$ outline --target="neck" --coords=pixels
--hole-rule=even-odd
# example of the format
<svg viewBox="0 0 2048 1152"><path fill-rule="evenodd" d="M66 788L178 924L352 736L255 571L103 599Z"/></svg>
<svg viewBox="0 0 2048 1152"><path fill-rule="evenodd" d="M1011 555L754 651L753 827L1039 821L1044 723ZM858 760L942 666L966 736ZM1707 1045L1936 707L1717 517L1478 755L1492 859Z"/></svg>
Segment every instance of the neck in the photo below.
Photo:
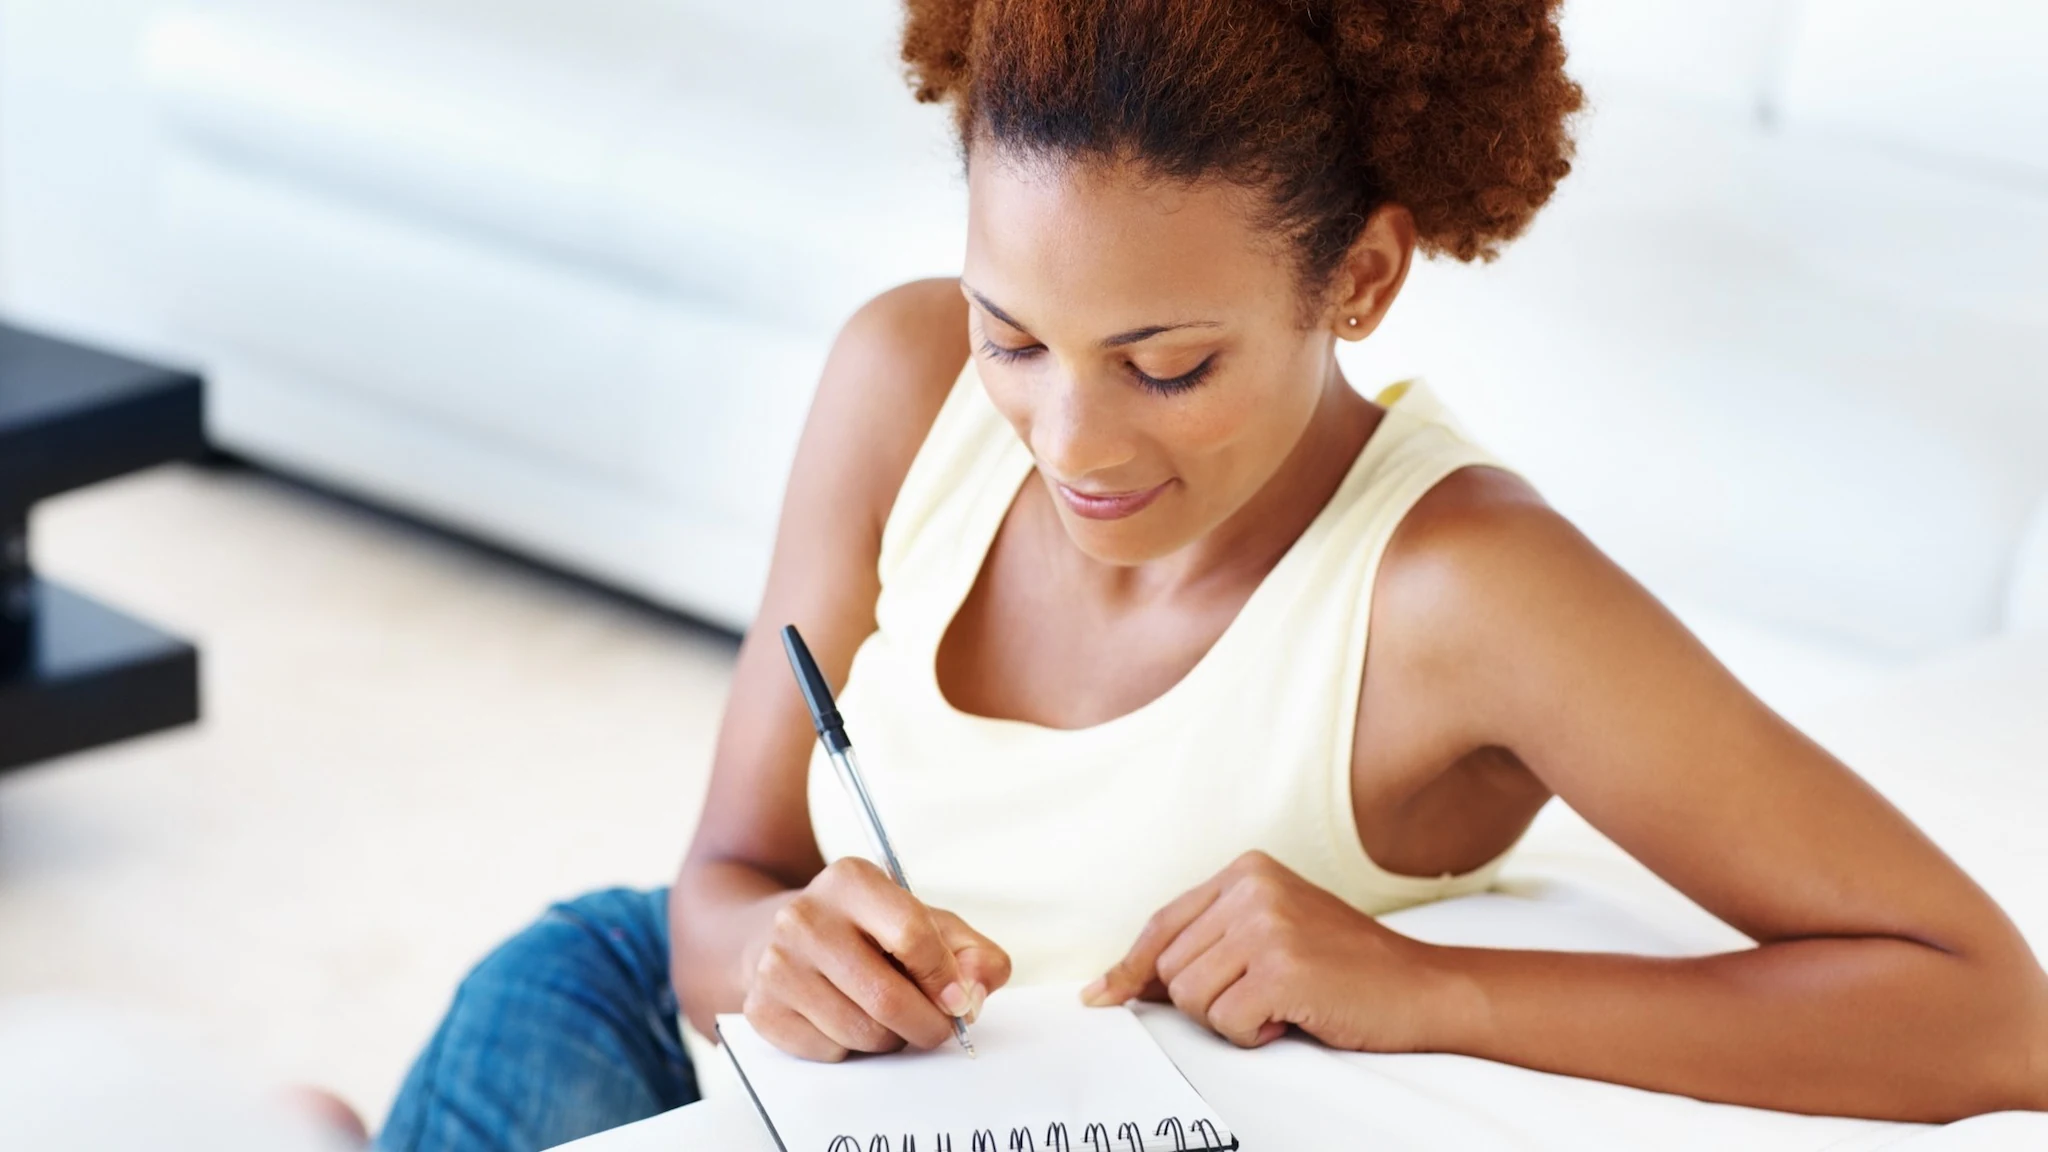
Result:
<svg viewBox="0 0 2048 1152"><path fill-rule="evenodd" d="M1349 386L1333 358L1318 403L1298 440L1273 474L1242 507L1205 536L1185 548L1185 574L1198 580L1231 579L1249 575L1256 580L1270 571L1335 494L1384 413Z"/></svg>

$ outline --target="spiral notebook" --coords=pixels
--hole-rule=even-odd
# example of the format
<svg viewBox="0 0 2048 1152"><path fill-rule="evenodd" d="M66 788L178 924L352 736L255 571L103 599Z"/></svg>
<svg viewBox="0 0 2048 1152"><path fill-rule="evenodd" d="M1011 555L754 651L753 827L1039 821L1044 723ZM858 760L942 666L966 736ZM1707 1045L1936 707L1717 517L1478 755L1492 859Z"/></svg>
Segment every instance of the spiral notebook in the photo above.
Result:
<svg viewBox="0 0 2048 1152"><path fill-rule="evenodd" d="M783 1152L1198 1152L1238 1148L1238 1142L1133 1014L1126 1008L1089 1008L1080 1004L1077 985L1002 990L991 996L970 1032L978 1055L972 1059L953 1042L931 1051L853 1057L837 1065L806 1061L776 1050L739 1015L719 1016L716 1031L763 1119Z"/></svg>

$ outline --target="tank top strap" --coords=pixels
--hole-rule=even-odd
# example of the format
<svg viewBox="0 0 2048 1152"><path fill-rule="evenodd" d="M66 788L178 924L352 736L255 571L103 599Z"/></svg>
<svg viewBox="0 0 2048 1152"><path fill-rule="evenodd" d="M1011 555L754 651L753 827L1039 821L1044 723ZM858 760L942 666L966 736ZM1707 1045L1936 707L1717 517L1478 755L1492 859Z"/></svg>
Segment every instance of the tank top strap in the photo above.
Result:
<svg viewBox="0 0 2048 1152"><path fill-rule="evenodd" d="M883 529L877 568L882 592L876 608L878 625L932 645L977 576L990 543L1033 464L1028 449L986 395L971 355L952 385L905 476Z"/></svg>

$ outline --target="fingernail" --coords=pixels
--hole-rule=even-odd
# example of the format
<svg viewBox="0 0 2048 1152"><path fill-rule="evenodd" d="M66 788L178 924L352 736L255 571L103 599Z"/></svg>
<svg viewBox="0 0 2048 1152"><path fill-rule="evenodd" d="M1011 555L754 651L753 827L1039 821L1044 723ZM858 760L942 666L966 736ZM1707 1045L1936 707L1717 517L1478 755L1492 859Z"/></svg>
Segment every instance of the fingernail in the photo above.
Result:
<svg viewBox="0 0 2048 1152"><path fill-rule="evenodd" d="M1084 1003L1091 1006L1099 1006L1106 994L1108 986L1107 976L1098 978L1086 986L1081 993L1081 997Z"/></svg>
<svg viewBox="0 0 2048 1152"><path fill-rule="evenodd" d="M968 1023L973 1023L978 1017L979 1013L984 1005L987 993L985 988L977 981L969 985L969 997L970 1003L966 1018Z"/></svg>
<svg viewBox="0 0 2048 1152"><path fill-rule="evenodd" d="M956 982L946 986L940 994L940 1004L951 1016L958 1017L966 1016L972 1007L972 1002L969 994L960 983Z"/></svg>

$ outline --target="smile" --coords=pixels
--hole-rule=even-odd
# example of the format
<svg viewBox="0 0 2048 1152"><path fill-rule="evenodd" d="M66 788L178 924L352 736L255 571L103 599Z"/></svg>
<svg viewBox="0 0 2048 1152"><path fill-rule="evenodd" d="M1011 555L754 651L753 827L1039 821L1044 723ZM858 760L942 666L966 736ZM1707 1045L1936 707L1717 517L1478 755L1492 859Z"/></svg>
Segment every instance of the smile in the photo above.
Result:
<svg viewBox="0 0 2048 1152"><path fill-rule="evenodd" d="M1065 503L1075 514L1085 518L1099 520L1116 520L1135 514L1158 498L1173 481L1169 480L1147 489L1118 493L1093 494L1080 492L1056 480L1054 486Z"/></svg>

